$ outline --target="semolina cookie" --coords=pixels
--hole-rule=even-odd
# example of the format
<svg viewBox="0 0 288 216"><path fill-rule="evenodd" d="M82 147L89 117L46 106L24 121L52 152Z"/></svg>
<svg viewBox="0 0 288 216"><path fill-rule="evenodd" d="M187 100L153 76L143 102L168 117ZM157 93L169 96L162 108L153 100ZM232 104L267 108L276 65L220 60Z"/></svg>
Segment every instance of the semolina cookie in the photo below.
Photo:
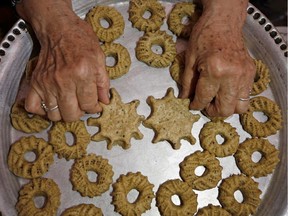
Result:
<svg viewBox="0 0 288 216"><path fill-rule="evenodd" d="M176 55L176 45L174 41L173 40L172 36L163 31L157 30L159 31L145 33L139 40L137 43L136 48L136 56L138 60L143 62L150 66L158 68L162 68L167 67L172 63ZM158 46L162 48L161 52L157 53L152 50L154 46Z"/></svg>
<svg viewBox="0 0 288 216"><path fill-rule="evenodd" d="M197 151L187 156L186 156L184 160L180 163L180 175L184 182L188 183L193 189L199 190L204 191L202 190L210 189L216 187L218 183L222 178L222 168L218 159L212 154L207 151ZM205 170L203 174L199 176L195 174L195 169L200 166L204 166Z"/></svg>
<svg viewBox="0 0 288 216"><path fill-rule="evenodd" d="M281 110L277 104L273 101L263 96L259 96L251 99L250 100L248 110L246 113L240 115L240 121L244 130L248 132L252 137L266 137L277 133L282 127L282 120L283 122ZM259 121L255 118L253 114L255 112L262 112L268 118L267 120L263 122Z"/></svg>
<svg viewBox="0 0 288 216"><path fill-rule="evenodd" d="M182 76L184 72L185 68L185 51L181 51L183 52L177 54L174 60L170 66L169 71L172 78L178 85L182 85L181 82Z"/></svg>
<svg viewBox="0 0 288 216"><path fill-rule="evenodd" d="M242 144L240 144L238 149L234 156L235 156L236 162L241 172L248 176L253 176L257 178L265 176L272 173L276 166L280 161L278 156L279 152L268 140L259 138L246 139ZM257 162L252 161L252 155L254 152L259 152L261 155L261 159Z"/></svg>
<svg viewBox="0 0 288 216"><path fill-rule="evenodd" d="M16 209L19 216L37 215L42 216L57 216L57 211L60 205L60 198L61 194L60 190L58 186L52 179L44 178L35 178L28 183L23 186L19 192L19 196L16 205ZM44 196L45 200L44 204L41 208L37 208L34 201L34 197Z"/></svg>
<svg viewBox="0 0 288 216"><path fill-rule="evenodd" d="M49 132L49 143L53 146L54 150L58 155L59 158L63 158L63 157L67 160L79 158L86 154L86 149L88 145L90 142L90 135L87 131L85 124L83 121L79 120L80 121L68 122L61 122L63 121L55 122L54 124L51 128ZM72 145L69 145L66 139L66 133L70 133L73 135L74 141Z"/></svg>
<svg viewBox="0 0 288 216"><path fill-rule="evenodd" d="M142 139L143 135L138 128L145 117L137 114L137 108L140 102L137 100L132 101L129 103L123 103L120 96L115 88L111 88L110 91L111 97L110 104L106 105L101 103L103 110L100 117L96 118L90 117L87 121L88 126L99 126L99 131L90 138L94 141L98 141L107 140L107 149L112 149L112 147L116 145L120 145L123 149L127 149L131 147L130 141L132 137L136 139Z"/></svg>
<svg viewBox="0 0 288 216"><path fill-rule="evenodd" d="M41 138L37 138L34 136L30 136L28 137L23 137L10 146L10 150L8 156L8 169L12 172L17 176L24 178L35 178L43 176L48 170L50 166L54 161L53 157L54 153L52 147L45 140ZM25 154L32 151L35 155L35 160L31 161L25 158Z"/></svg>
<svg viewBox="0 0 288 216"><path fill-rule="evenodd" d="M179 215L191 215L191 216L195 214L197 210L197 195L187 183L182 181L179 179L174 179L172 180L168 180L160 185L157 192L156 193L156 205L158 208L162 216ZM177 195L181 201L180 205L177 205L172 202L171 199L173 195Z"/></svg>
<svg viewBox="0 0 288 216"><path fill-rule="evenodd" d="M130 0L129 5L129 21L131 21L133 27L138 29L140 31L148 32L155 31L159 30L163 23L166 15L165 10L165 9L161 4L161 3L156 0ZM146 17L145 17L145 14L151 15Z"/></svg>
<svg viewBox="0 0 288 216"><path fill-rule="evenodd" d="M67 209L63 212L62 212L61 216L103 216L102 210L101 209L96 207L92 204L80 204L71 207Z"/></svg>
<svg viewBox="0 0 288 216"><path fill-rule="evenodd" d="M167 22L169 30L175 34L177 36L185 38L189 38L192 30L195 24L198 20L201 14L200 10L196 7L196 5L190 2L180 2L175 4L170 13L168 17ZM184 19L187 17L188 21L187 23L183 22L183 18Z"/></svg>
<svg viewBox="0 0 288 216"><path fill-rule="evenodd" d="M107 57L105 58L110 57L114 58L115 62L115 64L111 66L108 66L106 63L106 69L109 75L110 80L111 79L115 79L120 77L128 72L130 68L131 62L130 54L126 48L120 44L114 43L106 43L102 45L101 46L101 47L106 56Z"/></svg>
<svg viewBox="0 0 288 216"><path fill-rule="evenodd" d="M260 203L261 199L260 200L261 191L258 187L258 183L251 178L242 174L240 175L233 175L227 178L222 181L219 187L219 193L218 198L223 208L233 215L237 216L244 215L250 215L255 213ZM243 197L243 201L239 202L235 199L234 194L238 190L242 193Z"/></svg>
<svg viewBox="0 0 288 216"><path fill-rule="evenodd" d="M155 135L152 141L154 143L166 140L171 144L174 149L179 149L181 145L180 141L182 139L186 140L192 144L196 143L196 139L192 136L192 127L195 122L199 120L200 115L195 115L190 112L189 107L190 99L180 99L175 97L173 88L168 88L166 95L160 99L156 99L152 96L147 97L147 102L151 108L151 115L143 122L143 126L154 129Z"/></svg>
<svg viewBox="0 0 288 216"><path fill-rule="evenodd" d="M113 190L111 194L112 196L112 203L115 207L115 211L122 215L141 215L145 212L151 208L151 204L153 197L154 199L154 194L153 189L154 185L150 183L147 177L143 175L139 172L135 173L129 172L125 175L121 175L113 185ZM129 202L127 198L128 193L133 189L139 192L138 196L134 202Z"/></svg>
<svg viewBox="0 0 288 216"><path fill-rule="evenodd" d="M92 26L93 30L96 34L100 41L107 42L111 42L118 38L124 33L124 29L125 25L123 16L116 9L112 7L106 6L96 6L89 10L89 11L86 15L85 20ZM101 21L102 21L105 20L109 25L107 28L103 26L102 27Z"/></svg>
<svg viewBox="0 0 288 216"><path fill-rule="evenodd" d="M252 90L250 94L254 96L259 94L266 90L270 82L270 72L266 64L261 61L262 60L256 60L255 58L254 62L256 66L256 74L254 80L253 87L252 85Z"/></svg>
<svg viewBox="0 0 288 216"><path fill-rule="evenodd" d="M10 115L12 126L17 130L27 133L36 133L46 129L50 126L50 121L44 117L39 115L34 114L30 114L25 110L24 105L25 101L21 100L14 103L12 107Z"/></svg>
<svg viewBox="0 0 288 216"><path fill-rule="evenodd" d="M114 173L111 166L107 160L100 156L96 156L95 154L89 154L77 159L72 166L71 171L70 180L73 186L73 190L78 191L83 197L87 196L91 198L95 196L99 196L100 195L108 190L111 184ZM95 172L97 175L97 181L90 181L87 172Z"/></svg>
<svg viewBox="0 0 288 216"><path fill-rule="evenodd" d="M236 130L236 128L232 127L229 123L222 121L211 121L206 123L205 123L200 131L199 138L201 147L206 150L218 157L224 157L232 155L237 151L239 143L239 136ZM221 144L217 140L217 135L221 136L224 140Z"/></svg>
<svg viewBox="0 0 288 216"><path fill-rule="evenodd" d="M202 208L198 210L198 211L196 215L197 216L233 216L223 208L219 206L214 206L211 204L209 204L209 205Z"/></svg>

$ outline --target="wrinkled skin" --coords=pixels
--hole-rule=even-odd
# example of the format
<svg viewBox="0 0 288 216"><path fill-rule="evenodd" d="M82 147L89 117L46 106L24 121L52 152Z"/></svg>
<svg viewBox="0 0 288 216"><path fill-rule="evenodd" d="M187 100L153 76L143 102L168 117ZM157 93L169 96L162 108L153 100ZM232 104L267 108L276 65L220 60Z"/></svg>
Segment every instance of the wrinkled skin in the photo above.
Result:
<svg viewBox="0 0 288 216"><path fill-rule="evenodd" d="M249 98L249 92L253 84L255 73L255 66L245 47L242 37L242 29L246 15L246 1L228 1L233 5L234 9L239 11L230 11L226 13L224 7L225 1L221 0L215 0L214 4L220 3L216 6L211 6L209 1L203 1L204 7L203 14L193 29L186 52L186 62L184 74L182 78L182 90L179 97L186 98L191 98L190 109L201 110L205 109L208 115L213 116L229 116L235 113L242 113L246 111L248 107L249 101L240 101L239 98ZM236 7L235 4L241 4ZM238 14L237 18L234 14Z"/></svg>

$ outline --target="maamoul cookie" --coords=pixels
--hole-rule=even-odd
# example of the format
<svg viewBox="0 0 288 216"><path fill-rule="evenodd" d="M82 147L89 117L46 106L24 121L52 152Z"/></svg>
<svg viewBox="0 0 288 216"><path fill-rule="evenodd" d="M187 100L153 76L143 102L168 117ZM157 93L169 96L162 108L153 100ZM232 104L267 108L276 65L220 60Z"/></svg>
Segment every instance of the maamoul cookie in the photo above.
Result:
<svg viewBox="0 0 288 216"><path fill-rule="evenodd" d="M19 192L19 196L16 205L16 209L19 216L28 216L32 215L47 216L56 216L58 208L60 205L60 198L61 194L58 186L52 179L42 178L35 178L28 183L23 186ZM40 208L35 207L34 197L44 196L45 200L44 205Z"/></svg>
<svg viewBox="0 0 288 216"><path fill-rule="evenodd" d="M90 135L87 131L85 124L83 121L79 120L79 121L70 122L66 122L58 121L60 122L55 122L49 132L49 142L53 147L59 158L63 158L63 157L67 160L78 158L82 157L86 153L86 149L88 145L90 142ZM71 145L68 144L66 139L66 135L65 135L67 132L72 134L74 137L74 143Z"/></svg>
<svg viewBox="0 0 288 216"><path fill-rule="evenodd" d="M282 116L281 111L277 104L271 100L263 96L259 96L251 99L250 100L248 110L246 113L240 115L240 120L244 130L248 132L252 137L266 137L278 133L276 132L282 128ZM257 120L253 115L254 112L263 112L265 116L269 117L268 118L267 121L263 122Z"/></svg>
<svg viewBox="0 0 288 216"><path fill-rule="evenodd" d="M110 80L111 79L115 79L127 73L129 70L131 63L130 55L128 51L125 47L120 44L114 43L104 43L101 47L106 56L106 58L109 57L113 57L115 61L115 65L111 66L106 65L106 69L109 75Z"/></svg>
<svg viewBox="0 0 288 216"><path fill-rule="evenodd" d="M92 26L93 30L96 34L100 41L109 42L111 42L118 38L123 34L125 25L123 17L115 8L107 6L96 6L91 9L86 15L85 20ZM107 28L103 26L102 27L101 21L104 20L110 25Z"/></svg>
<svg viewBox="0 0 288 216"><path fill-rule="evenodd" d="M83 197L87 196L91 198L91 197L98 196L105 192L109 189L110 184L112 183L112 179L114 174L112 167L107 160L100 156L96 156L95 154L89 154L77 159L72 166L71 171L70 180L73 186L73 190L78 191ZM97 173L97 179L95 182L90 181L87 172L90 171Z"/></svg>
<svg viewBox="0 0 288 216"><path fill-rule="evenodd" d="M256 74L254 80L253 87L252 85L252 90L250 94L252 95L256 95L261 93L265 90L266 90L270 82L270 72L267 66L260 60L256 60L255 58L254 62L256 66Z"/></svg>
<svg viewBox="0 0 288 216"><path fill-rule="evenodd" d="M200 132L199 137L201 147L206 150L218 157L225 157L231 155L233 155L237 150L239 143L239 136L236 130L236 128L232 127L229 123L222 121L211 121L204 124ZM216 137L218 135L219 135L224 139L223 143L218 143Z"/></svg>
<svg viewBox="0 0 288 216"><path fill-rule="evenodd" d="M143 135L138 128L141 123L146 117L137 114L137 108L139 104L139 100L135 100L125 104L121 101L121 97L116 90L117 89L111 88L110 92L111 96L110 104L106 105L101 103L103 110L101 116L97 118L90 117L87 121L88 126L99 126L99 131L90 138L94 141L98 141L107 140L107 149L111 149L115 145L120 145L123 149L127 149L131 146L130 141L132 137L136 139L142 139Z"/></svg>
<svg viewBox="0 0 288 216"><path fill-rule="evenodd" d="M152 200L154 197L153 189L154 185L150 183L147 177L143 175L139 172L135 173L130 172L125 175L122 174L113 185L113 190L111 194L112 196L112 203L115 207L115 211L124 216L127 215L140 215L150 209ZM127 198L128 193L133 189L137 190L139 193L137 198L133 203L129 202Z"/></svg>
<svg viewBox="0 0 288 216"><path fill-rule="evenodd" d="M223 208L225 209L233 215L237 216L240 215L247 215L254 214L257 208L261 201L259 197L261 192L258 188L258 183L251 178L242 174L240 175L233 175L227 178L222 181L219 187L219 193L218 198ZM240 204L235 198L234 193L239 190L243 195L243 200Z"/></svg>
<svg viewBox="0 0 288 216"><path fill-rule="evenodd" d="M67 209L63 212L62 212L61 216L103 216L102 210L99 208L98 208L92 204L78 204L80 205L73 206Z"/></svg>
<svg viewBox="0 0 288 216"><path fill-rule="evenodd" d="M222 168L218 159L212 154L207 151L197 151L187 156L186 156L184 160L179 164L180 168L180 175L184 182L188 183L193 189L200 190L202 191L208 189L216 187L218 183L222 178ZM205 169L204 173L200 176L196 175L195 172L196 168L200 166L203 166Z"/></svg>
<svg viewBox="0 0 288 216"><path fill-rule="evenodd" d="M172 62L174 59L176 55L176 46L171 35L169 35L164 31L157 30L159 31L145 33L139 40L137 43L136 48L136 56L138 60L143 62L150 66L160 68L168 67ZM162 48L162 53L157 54L156 52L152 51L152 47L157 45Z"/></svg>
<svg viewBox="0 0 288 216"><path fill-rule="evenodd" d="M209 204L209 205L198 210L197 214L195 215L198 216L230 216L232 215L223 208L219 206L214 206L211 204Z"/></svg>
<svg viewBox="0 0 288 216"><path fill-rule="evenodd" d="M183 52L177 54L169 69L170 74L172 78L178 85L182 85L181 82L183 72L184 74L185 66L185 51L181 51Z"/></svg>
<svg viewBox="0 0 288 216"><path fill-rule="evenodd" d="M196 11L196 5L190 2L180 2L175 4L168 17L167 22L169 30L171 31L177 36L185 38L189 38L193 27L200 16L199 10L197 9ZM184 17L188 19L188 23L183 23L183 22Z"/></svg>
<svg viewBox="0 0 288 216"><path fill-rule="evenodd" d="M147 102L151 108L151 113L149 117L143 122L143 126L154 129L155 135L152 141L154 143L166 140L171 144L174 149L179 149L181 145L180 141L182 139L186 140L192 144L194 144L196 141L192 134L191 130L194 123L199 120L200 116L192 114L189 109L190 99L180 99L175 97L173 88L168 88L166 95L160 99L156 99L152 96L147 97Z"/></svg>
<svg viewBox="0 0 288 216"><path fill-rule="evenodd" d="M34 114L30 114L25 110L24 105L24 100L22 100L14 103L12 107L10 115L12 126L17 130L27 133L36 133L48 128L50 125L50 121L46 119L46 118L39 115Z"/></svg>
<svg viewBox="0 0 288 216"><path fill-rule="evenodd" d="M162 216L181 215L191 215L191 216L195 214L197 210L197 196L189 185L179 179L175 179L173 180L168 180L159 186L158 190L156 193L156 204ZM181 202L179 206L173 203L171 199L174 194L178 196Z"/></svg>
<svg viewBox="0 0 288 216"><path fill-rule="evenodd" d="M165 9L161 4L161 3L156 0L130 0L129 7L129 21L131 21L133 27L137 28L140 31L144 31L146 32L159 30L163 23L166 15L165 10ZM146 18L145 17L145 13L151 14L150 15L150 16Z"/></svg>
<svg viewBox="0 0 288 216"><path fill-rule="evenodd" d="M37 138L34 136L27 137L23 137L17 141L13 144L11 146L8 156L8 166L9 170L13 172L17 176L24 178L30 178L28 179L40 177L45 174L48 170L50 166L54 161L53 157L54 153L52 147L45 140L41 138ZM34 161L27 160L24 155L29 152L33 152L36 156Z"/></svg>
<svg viewBox="0 0 288 216"><path fill-rule="evenodd" d="M241 172L249 176L253 176L257 178L259 177L266 176L271 173L272 173L279 161L280 161L278 156L279 152L268 140L264 139L252 138L253 139L249 139L245 140L242 144L240 144L238 149L234 156L235 156L236 162ZM252 153L257 152L261 153L261 159L257 162L255 163L252 159Z"/></svg>

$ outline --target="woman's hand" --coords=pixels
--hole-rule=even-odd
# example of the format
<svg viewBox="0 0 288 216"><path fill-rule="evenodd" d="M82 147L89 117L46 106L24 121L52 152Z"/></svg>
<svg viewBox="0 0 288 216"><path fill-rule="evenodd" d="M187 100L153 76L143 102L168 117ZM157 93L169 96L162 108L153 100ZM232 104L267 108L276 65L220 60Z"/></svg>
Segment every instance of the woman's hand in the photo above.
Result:
<svg viewBox="0 0 288 216"><path fill-rule="evenodd" d="M190 108L198 110L205 109L208 115L213 116L229 116L235 113L242 113L246 111L248 107L249 101L244 99L249 99L249 92L253 84L255 73L255 66L245 47L242 35L242 29L246 15L246 6L242 7L241 11L235 11L234 0L228 3L234 7L233 11L224 11L227 6L227 1L217 0L218 4L214 1L203 1L204 6L204 10L203 14L193 29L186 52L186 60L185 69L182 81L183 88L180 95L182 98L190 97L191 101ZM221 6L221 2L226 5ZM236 10L240 10L238 5ZM237 4L241 2L236 0ZM214 2L216 5L212 5Z"/></svg>

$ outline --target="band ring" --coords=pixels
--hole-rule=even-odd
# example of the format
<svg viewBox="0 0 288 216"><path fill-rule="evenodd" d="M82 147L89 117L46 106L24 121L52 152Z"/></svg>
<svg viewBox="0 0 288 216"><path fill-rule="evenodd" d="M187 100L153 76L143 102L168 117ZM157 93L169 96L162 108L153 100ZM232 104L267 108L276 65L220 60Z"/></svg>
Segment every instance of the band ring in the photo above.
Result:
<svg viewBox="0 0 288 216"><path fill-rule="evenodd" d="M249 101L251 99L249 98L238 98L238 100L243 101Z"/></svg>
<svg viewBox="0 0 288 216"><path fill-rule="evenodd" d="M53 111L57 109L58 109L58 105L55 106L51 108L48 108L46 104L45 105L44 101L41 101L41 106L44 110L46 112Z"/></svg>

